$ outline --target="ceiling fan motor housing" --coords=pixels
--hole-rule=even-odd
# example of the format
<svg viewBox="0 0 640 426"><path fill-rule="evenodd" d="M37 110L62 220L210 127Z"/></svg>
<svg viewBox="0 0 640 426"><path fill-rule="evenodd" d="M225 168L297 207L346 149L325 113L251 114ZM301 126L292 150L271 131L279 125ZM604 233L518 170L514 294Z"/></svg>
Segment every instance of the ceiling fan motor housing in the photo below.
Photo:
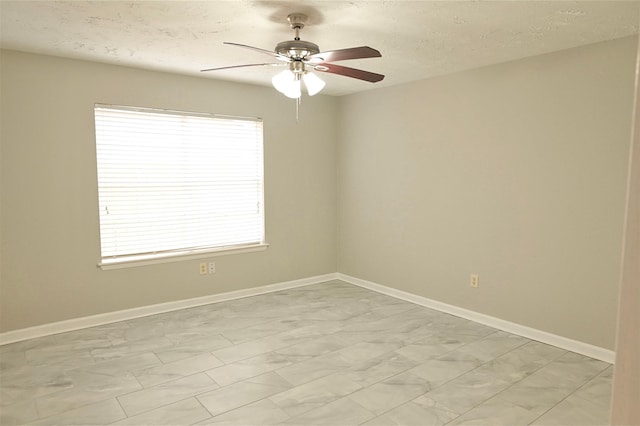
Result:
<svg viewBox="0 0 640 426"><path fill-rule="evenodd" d="M290 41L284 41L277 44L275 51L280 55L287 56L295 60L301 60L308 56L316 54L320 52L319 47L315 44L311 42L300 40L292 40Z"/></svg>

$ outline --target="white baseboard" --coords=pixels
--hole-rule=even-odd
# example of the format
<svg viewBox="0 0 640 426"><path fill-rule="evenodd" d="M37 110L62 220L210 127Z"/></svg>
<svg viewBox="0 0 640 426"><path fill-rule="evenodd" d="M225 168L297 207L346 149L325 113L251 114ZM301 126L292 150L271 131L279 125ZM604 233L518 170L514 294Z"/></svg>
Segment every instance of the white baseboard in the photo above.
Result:
<svg viewBox="0 0 640 426"><path fill-rule="evenodd" d="M316 284L337 279L337 273L322 275L246 289L188 299L157 304L78 318L0 333L0 345L61 333L147 316L214 303L264 294L282 290Z"/></svg>
<svg viewBox="0 0 640 426"><path fill-rule="evenodd" d="M403 300L493 327L505 331L610 363L614 363L616 353L610 350L549 333L438 301L340 273L327 274L252 288L182 300L163 303L68 320L0 333L0 345L111 323L188 308L258 295L335 280L339 280Z"/></svg>
<svg viewBox="0 0 640 426"><path fill-rule="evenodd" d="M613 364L615 359L615 352L610 350L532 328L469 310L437 301L389 287L340 273L337 273L337 279L342 281L426 307L480 323L501 330L564 349Z"/></svg>

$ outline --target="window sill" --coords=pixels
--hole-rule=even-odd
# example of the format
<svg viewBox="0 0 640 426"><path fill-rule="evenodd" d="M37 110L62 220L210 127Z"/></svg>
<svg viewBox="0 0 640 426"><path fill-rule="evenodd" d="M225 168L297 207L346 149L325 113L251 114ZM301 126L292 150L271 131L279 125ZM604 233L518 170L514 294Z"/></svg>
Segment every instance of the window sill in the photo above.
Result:
<svg viewBox="0 0 640 426"><path fill-rule="evenodd" d="M270 245L265 243L256 244L222 248L216 249L209 249L198 251L175 252L162 254L144 255L130 256L113 259L104 259L97 265L100 269L105 270L118 269L165 263L204 258L261 251L266 250Z"/></svg>

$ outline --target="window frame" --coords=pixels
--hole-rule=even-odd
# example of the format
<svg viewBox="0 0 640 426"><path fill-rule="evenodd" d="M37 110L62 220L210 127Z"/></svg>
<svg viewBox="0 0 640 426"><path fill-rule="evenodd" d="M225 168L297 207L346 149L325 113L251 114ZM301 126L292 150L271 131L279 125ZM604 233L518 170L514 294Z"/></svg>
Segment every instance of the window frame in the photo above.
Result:
<svg viewBox="0 0 640 426"><path fill-rule="evenodd" d="M266 216L264 199L265 185L264 162L264 139L263 120L259 117L247 117L198 112L120 105L100 103L94 103L94 130L96 154L96 185L98 197L97 204L98 209L99 243L100 260L97 266L103 270L116 269L171 262L260 251L266 250L270 244L266 243ZM103 224L100 218L100 182L98 158L98 120L97 115L98 109L109 109L142 113L165 114L176 116L221 119L260 122L261 148L260 154L261 160L260 168L261 186L260 196L261 234L262 240L258 242L213 246L198 248L180 248L168 250L161 250L154 252L104 256L102 238L103 232L102 228Z"/></svg>

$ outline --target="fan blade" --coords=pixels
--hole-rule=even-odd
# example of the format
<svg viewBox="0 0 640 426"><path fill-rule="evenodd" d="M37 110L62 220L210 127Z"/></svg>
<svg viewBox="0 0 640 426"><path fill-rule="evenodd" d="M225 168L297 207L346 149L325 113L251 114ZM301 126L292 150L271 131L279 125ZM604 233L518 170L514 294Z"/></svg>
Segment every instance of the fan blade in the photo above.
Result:
<svg viewBox="0 0 640 426"><path fill-rule="evenodd" d="M285 61L289 61L290 60L287 56L281 55L273 51L271 51L251 46L236 43L230 42L223 42L223 44L225 44L244 48L248 49L274 57L279 60Z"/></svg>
<svg viewBox="0 0 640 426"><path fill-rule="evenodd" d="M366 46L362 46L358 47L322 52L308 56L306 59L313 63L326 62L330 62L354 59L361 59L365 58L382 57L378 50Z"/></svg>
<svg viewBox="0 0 640 426"><path fill-rule="evenodd" d="M257 63L259 64L254 64L238 65L221 67L205 69L201 70L201 72L214 71L237 68L247 67L262 66L280 66L284 64L276 63Z"/></svg>
<svg viewBox="0 0 640 426"><path fill-rule="evenodd" d="M370 72L358 69L341 66L333 64L322 63L322 64L313 65L313 67L316 71L336 74L358 79L374 83L383 80L385 76L383 75Z"/></svg>

